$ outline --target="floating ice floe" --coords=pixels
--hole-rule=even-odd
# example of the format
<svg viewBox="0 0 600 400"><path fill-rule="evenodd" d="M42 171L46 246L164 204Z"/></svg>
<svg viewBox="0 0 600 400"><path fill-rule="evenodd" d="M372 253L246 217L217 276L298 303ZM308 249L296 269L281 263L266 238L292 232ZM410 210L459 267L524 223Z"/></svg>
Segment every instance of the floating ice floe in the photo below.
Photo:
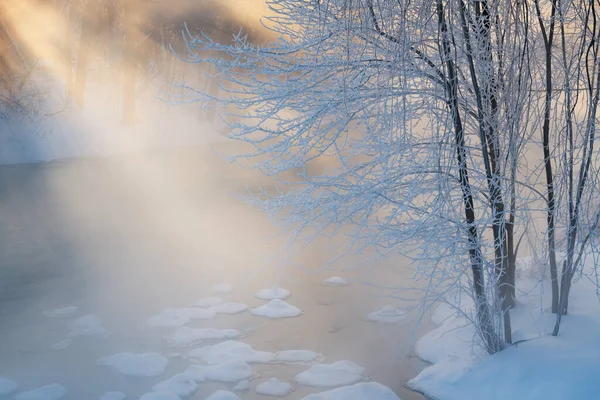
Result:
<svg viewBox="0 0 600 400"><path fill-rule="evenodd" d="M197 365L191 365L183 372L197 382L213 381L224 382L237 382L250 379L253 375L252 368L245 361L238 360L216 365L205 366Z"/></svg>
<svg viewBox="0 0 600 400"><path fill-rule="evenodd" d="M250 382L247 380L243 380L236 384L233 389L235 391L245 391L249 389L250 387Z"/></svg>
<svg viewBox="0 0 600 400"><path fill-rule="evenodd" d="M249 309L248 308L247 304L231 302L226 302L228 303L223 303L219 305L214 306L213 309L216 313L221 314L236 314L241 313Z"/></svg>
<svg viewBox="0 0 600 400"><path fill-rule="evenodd" d="M223 300L219 297L204 297L190 304L190 306L194 307L207 308L213 307L219 305L223 303Z"/></svg>
<svg viewBox="0 0 600 400"><path fill-rule="evenodd" d="M300 309L291 305L283 300L278 299L274 299L265 304L264 305L254 309L250 312L254 315L258 316L262 316L275 319L280 318L285 318L296 317L302 314Z"/></svg>
<svg viewBox="0 0 600 400"><path fill-rule="evenodd" d="M114 368L118 372L128 376L151 377L162 375L165 371L168 364L168 360L160 354L154 353L147 353L135 354L128 352L123 352L103 357L98 360L98 364Z"/></svg>
<svg viewBox="0 0 600 400"><path fill-rule="evenodd" d="M166 391L157 391L153 392L150 392L145 394L140 397L140 400L181 400L181 398L176 394L172 392Z"/></svg>
<svg viewBox="0 0 600 400"><path fill-rule="evenodd" d="M264 300L271 300L278 299L283 300L289 297L291 293L287 290L279 287L280 286L275 285L270 288L261 290L255 294L256 298Z"/></svg>
<svg viewBox="0 0 600 400"><path fill-rule="evenodd" d="M226 294L231 292L233 288L231 284L227 284L225 283L223 284L218 284L213 287L213 291L216 293L221 294Z"/></svg>
<svg viewBox="0 0 600 400"><path fill-rule="evenodd" d="M147 321L147 325L154 328L165 328L180 327L188 323L193 319L212 319L215 315L215 311L211 308L186 308L174 309L170 308L165 310L161 313L151 318Z"/></svg>
<svg viewBox="0 0 600 400"><path fill-rule="evenodd" d="M63 386L57 383L47 385L25 392L20 393L14 397L14 400L59 400L64 398L67 394L67 389Z"/></svg>
<svg viewBox="0 0 600 400"><path fill-rule="evenodd" d="M165 391L174 393L181 397L187 397L191 396L196 393L198 389L198 385L192 378L187 375L183 374L177 374L168 379L157 384L153 388L154 391Z"/></svg>
<svg viewBox="0 0 600 400"><path fill-rule="evenodd" d="M100 396L98 400L123 400L127 397L125 393L118 391L109 391Z"/></svg>
<svg viewBox="0 0 600 400"><path fill-rule="evenodd" d="M68 306L66 307L43 311L43 314L48 317L53 318L66 318L71 317L78 313L79 309L77 306Z"/></svg>
<svg viewBox="0 0 600 400"><path fill-rule="evenodd" d="M281 397L286 396L294 390L291 384L284 382L279 381L277 378L273 377L267 381L260 384L256 386L255 391L258 394L269 396L276 396Z"/></svg>
<svg viewBox="0 0 600 400"><path fill-rule="evenodd" d="M216 340L236 339L242 337L242 333L240 331L233 329L197 328L181 327L173 334L165 338L171 345L183 347L192 345L203 341Z"/></svg>
<svg viewBox="0 0 600 400"><path fill-rule="evenodd" d="M98 317L92 314L89 314L76 319L69 324L68 324L71 330L68 337L75 337L85 335L106 335L109 333L104 326L102 320Z"/></svg>
<svg viewBox="0 0 600 400"><path fill-rule="evenodd" d="M314 365L307 370L295 376L295 380L300 384L317 387L332 387L348 385L356 383L362 380L365 372L364 368L350 361L344 360L328 364L318 364Z"/></svg>
<svg viewBox="0 0 600 400"><path fill-rule="evenodd" d="M223 390L218 390L214 392L205 400L242 400L237 395L231 392Z"/></svg>
<svg viewBox="0 0 600 400"><path fill-rule="evenodd" d="M274 359L275 355L269 352L255 350L248 344L233 340L229 340L210 346L206 346L190 351L187 356L191 361L201 364L214 365L232 361L239 360L249 363L269 363Z"/></svg>
<svg viewBox="0 0 600 400"><path fill-rule="evenodd" d="M52 345L51 347L56 350L61 350L66 348L67 347L72 343L72 339L71 338L67 338L67 339L60 341Z"/></svg>
<svg viewBox="0 0 600 400"><path fill-rule="evenodd" d="M390 324L396 324L406 319L406 313L402 310L397 308L390 305L386 305L381 309L368 314L367 317L368 321Z"/></svg>
<svg viewBox="0 0 600 400"><path fill-rule="evenodd" d="M401 400L392 390L385 386L375 382L367 382L365 383L360 383L350 386L346 386L319 393L308 395L300 400L383 400Z"/></svg>
<svg viewBox="0 0 600 400"><path fill-rule="evenodd" d="M17 390L18 386L18 385L15 381L4 378L0 378L0 397L5 396L12 393Z"/></svg>
<svg viewBox="0 0 600 400"><path fill-rule="evenodd" d="M287 363L297 363L312 362L323 356L320 354L312 351L306 350L286 350L275 353L274 362Z"/></svg>
<svg viewBox="0 0 600 400"><path fill-rule="evenodd" d="M330 286L343 286L348 285L348 281L347 280L343 278L338 276L334 276L326 279L321 282L323 285Z"/></svg>

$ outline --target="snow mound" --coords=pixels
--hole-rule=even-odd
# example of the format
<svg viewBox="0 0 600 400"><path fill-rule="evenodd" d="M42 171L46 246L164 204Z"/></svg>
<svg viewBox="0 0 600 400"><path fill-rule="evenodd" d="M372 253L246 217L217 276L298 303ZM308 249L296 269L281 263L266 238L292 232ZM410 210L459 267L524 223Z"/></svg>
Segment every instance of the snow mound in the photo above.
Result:
<svg viewBox="0 0 600 400"><path fill-rule="evenodd" d="M80 309L76 306L66 306L68 307L58 308L56 309L43 311L43 314L48 317L53 318L65 318L74 316L79 310Z"/></svg>
<svg viewBox="0 0 600 400"><path fill-rule="evenodd" d="M216 293L221 294L226 294L231 292L233 288L231 284L227 284L225 283L223 284L218 284L213 287L213 291Z"/></svg>
<svg viewBox="0 0 600 400"><path fill-rule="evenodd" d="M231 392L223 390L218 390L214 392L205 400L242 400L237 395Z"/></svg>
<svg viewBox="0 0 600 400"><path fill-rule="evenodd" d="M192 396L198 389L198 384L187 375L183 374L177 374L168 379L157 384L153 388L153 390L159 392L163 391L170 392L174 393L181 397L185 397Z"/></svg>
<svg viewBox="0 0 600 400"><path fill-rule="evenodd" d="M360 383L350 386L346 386L319 393L308 395L300 400L401 400L392 390L385 386L375 382L367 382L365 383Z"/></svg>
<svg viewBox="0 0 600 400"><path fill-rule="evenodd" d="M266 304L252 310L251 313L257 316L262 316L275 319L280 318L284 318L297 317L302 313L300 309L291 305L283 300L275 299L270 301Z"/></svg>
<svg viewBox="0 0 600 400"><path fill-rule="evenodd" d="M397 308L390 305L386 305L381 309L368 314L367 317L368 321L390 324L396 324L406 319L407 315L403 310Z"/></svg>
<svg viewBox="0 0 600 400"><path fill-rule="evenodd" d="M117 391L108 391L101 396L100 395L99 400L123 400L127 397L125 393Z"/></svg>
<svg viewBox="0 0 600 400"><path fill-rule="evenodd" d="M4 378L0 378L0 397L5 396L17 390L18 386L18 384L14 381Z"/></svg>
<svg viewBox="0 0 600 400"><path fill-rule="evenodd" d="M192 345L203 341L216 340L236 339L241 337L243 335L240 331L233 329L225 329L203 328L196 329L187 327L183 327L178 329L175 333L165 339L172 345L183 347Z"/></svg>
<svg viewBox="0 0 600 400"><path fill-rule="evenodd" d="M190 304L190 306L194 307L207 308L213 307L219 305L223 303L222 299L218 297L204 297Z"/></svg>
<svg viewBox="0 0 600 400"><path fill-rule="evenodd" d="M293 388L291 384L284 382L279 381L277 378L273 377L267 381L260 384L256 386L255 391L258 394L269 396L277 396L281 397L286 396L292 392Z"/></svg>
<svg viewBox="0 0 600 400"><path fill-rule="evenodd" d="M210 346L206 346L193 350L188 353L188 358L193 361L201 364L214 365L232 361L239 360L249 363L269 363L274 359L275 355L269 352L259 351L254 350L250 345L237 341L229 340Z"/></svg>
<svg viewBox="0 0 600 400"><path fill-rule="evenodd" d="M323 356L320 354L312 351L306 350L286 350L275 353L274 362L289 363L298 363L309 362L314 361Z"/></svg>
<svg viewBox="0 0 600 400"><path fill-rule="evenodd" d="M283 300L289 297L291 293L287 290L279 287L280 286L275 285L270 288L261 290L255 294L256 298L264 300L272 300L276 299Z"/></svg>
<svg viewBox="0 0 600 400"><path fill-rule="evenodd" d="M140 400L181 400L181 398L176 394L172 392L166 391L157 391L153 392L150 392L145 394L140 397Z"/></svg>
<svg viewBox="0 0 600 400"><path fill-rule="evenodd" d="M149 353L135 354L127 352L123 352L103 357L98 360L98 364L114 368L118 372L128 376L149 377L158 376L164 373L169 361L160 354L154 353Z"/></svg>
<svg viewBox="0 0 600 400"><path fill-rule="evenodd" d="M147 321L147 325L154 328L167 328L180 327L188 323L193 319L212 319L215 315L215 311L211 308L188 308L174 309L170 308L151 318Z"/></svg>
<svg viewBox="0 0 600 400"><path fill-rule="evenodd" d="M244 381L240 381L238 384L237 383L233 389L235 391L244 391L249 389L250 387L250 382L247 380L242 380Z"/></svg>
<svg viewBox="0 0 600 400"><path fill-rule="evenodd" d="M189 366L184 373L197 382L213 381L224 382L237 382L250 379L253 375L252 368L245 361L237 360L217 365L206 366L194 365Z"/></svg>
<svg viewBox="0 0 600 400"><path fill-rule="evenodd" d="M69 324L71 331L69 334L69 337L75 337L85 335L105 335L108 333L106 329L103 325L102 320L93 314L89 314L76 319Z"/></svg>
<svg viewBox="0 0 600 400"><path fill-rule="evenodd" d="M345 360L327 364L316 364L300 374L296 375L295 380L300 384L317 387L332 387L348 385L356 383L363 379L364 372L364 368L350 361Z"/></svg>
<svg viewBox="0 0 600 400"><path fill-rule="evenodd" d="M14 400L59 400L63 398L67 395L67 389L63 386L56 383L47 385L25 392L19 394L14 397Z"/></svg>
<svg viewBox="0 0 600 400"><path fill-rule="evenodd" d="M323 285L330 286L343 286L348 285L348 281L347 280L343 278L338 276L334 276L326 279L321 282Z"/></svg>
<svg viewBox="0 0 600 400"><path fill-rule="evenodd" d="M236 314L241 313L248 310L248 305L242 303L228 302L213 307L214 311L219 314Z"/></svg>

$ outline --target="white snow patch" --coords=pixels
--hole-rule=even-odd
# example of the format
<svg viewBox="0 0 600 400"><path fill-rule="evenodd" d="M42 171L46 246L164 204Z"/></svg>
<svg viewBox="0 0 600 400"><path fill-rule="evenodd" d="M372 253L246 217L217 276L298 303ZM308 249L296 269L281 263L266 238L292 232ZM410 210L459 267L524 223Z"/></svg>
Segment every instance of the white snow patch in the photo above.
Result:
<svg viewBox="0 0 600 400"><path fill-rule="evenodd" d="M205 400L241 400L240 397L233 393L228 391L222 390L218 390L214 392Z"/></svg>
<svg viewBox="0 0 600 400"><path fill-rule="evenodd" d="M218 284L213 287L213 291L216 293L222 294L226 294L231 292L233 288L231 284L228 284L224 283L222 284Z"/></svg>
<svg viewBox="0 0 600 400"><path fill-rule="evenodd" d="M67 395L67 389L63 386L57 383L47 385L25 392L19 394L14 397L14 400L59 400L63 398Z"/></svg>
<svg viewBox="0 0 600 400"><path fill-rule="evenodd" d="M300 400L401 400L390 388L375 382L366 382L364 383L360 383L350 386L346 386L319 393L308 395Z"/></svg>
<svg viewBox="0 0 600 400"><path fill-rule="evenodd" d="M149 377L158 376L164 373L169 361L160 354L154 353L147 353L135 354L128 352L123 352L100 358L97 362L101 365L108 366L113 368L120 373L130 376Z"/></svg>
<svg viewBox="0 0 600 400"><path fill-rule="evenodd" d="M237 382L250 379L253 375L252 368L245 361L237 360L217 365L206 366L196 365L191 365L185 370L184 374L189 376L197 382L213 381L224 382Z"/></svg>
<svg viewBox="0 0 600 400"><path fill-rule="evenodd" d="M237 384L234 386L233 390L236 391L244 391L249 389L250 387L250 383L248 380L244 380L242 381L241 381Z"/></svg>
<svg viewBox="0 0 600 400"><path fill-rule="evenodd" d="M277 378L273 377L267 381L260 384L256 386L255 391L258 394L269 396L275 396L282 397L287 395L291 393L293 389L292 385L286 382L280 382Z"/></svg>
<svg viewBox="0 0 600 400"><path fill-rule="evenodd" d="M161 313L151 318L147 321L147 325L154 328L165 328L180 327L188 323L193 319L212 319L215 315L215 311L211 308L186 308L174 309L170 308L165 310Z"/></svg>
<svg viewBox="0 0 600 400"><path fill-rule="evenodd" d="M70 338L85 335L107 335L108 333L106 329L103 325L102 320L98 317L92 314L89 314L76 319L69 324L71 331L69 334Z"/></svg>
<svg viewBox="0 0 600 400"><path fill-rule="evenodd" d="M405 320L407 316L403 310L397 308L390 305L386 305L381 309L368 314L367 317L368 321L390 324L396 324L400 322Z"/></svg>
<svg viewBox="0 0 600 400"><path fill-rule="evenodd" d="M64 318L71 317L78 313L79 309L77 306L68 306L66 307L49 310L43 311L43 314L48 317L53 318Z"/></svg>
<svg viewBox="0 0 600 400"><path fill-rule="evenodd" d="M291 293L287 290L275 285L270 288L261 290L255 294L256 298L264 300L272 300L276 299L283 300L289 297Z"/></svg>
<svg viewBox="0 0 600 400"><path fill-rule="evenodd" d="M295 376L295 380L300 384L317 387L333 387L353 384L358 382L363 379L364 372L364 368L350 361L344 360L328 364L318 364L314 365L307 370Z"/></svg>
<svg viewBox="0 0 600 400"><path fill-rule="evenodd" d="M237 341L229 340L210 346L206 346L193 350L188 353L188 358L193 361L202 364L214 365L232 361L239 360L249 363L269 363L274 359L275 355L269 352L259 351L254 350L250 345Z"/></svg>
<svg viewBox="0 0 600 400"><path fill-rule="evenodd" d="M18 385L15 381L0 377L0 397L5 396L17 390L18 386Z"/></svg>
<svg viewBox="0 0 600 400"><path fill-rule="evenodd" d="M153 392L150 392L145 394L140 397L140 400L181 400L181 398L176 394L172 392L166 391L157 391Z"/></svg>
<svg viewBox="0 0 600 400"><path fill-rule="evenodd" d="M326 279L321 282L323 285L330 286L343 286L348 285L348 281L344 278L338 276L334 276Z"/></svg>
<svg viewBox="0 0 600 400"><path fill-rule="evenodd" d="M157 384L153 388L154 391L165 391L174 393L181 397L185 397L192 396L198 389L198 384L187 375L185 374L177 374L168 379Z"/></svg>
<svg viewBox="0 0 600 400"><path fill-rule="evenodd" d="M173 334L167 337L166 339L171 345L183 347L192 345L203 341L216 340L236 339L241 337L243 335L240 331L233 329L197 328L181 327Z"/></svg>
<svg viewBox="0 0 600 400"><path fill-rule="evenodd" d="M118 391L108 391L101 396L100 395L99 400L123 400L127 397L125 393Z"/></svg>
<svg viewBox="0 0 600 400"><path fill-rule="evenodd" d="M283 300L275 299L270 301L266 304L252 310L251 313L257 316L262 316L275 319L280 318L298 317L302 313L300 309L291 305Z"/></svg>
<svg viewBox="0 0 600 400"><path fill-rule="evenodd" d="M213 307L214 311L219 314L236 314L241 313L248 310L248 305L242 303L228 302Z"/></svg>
<svg viewBox="0 0 600 400"><path fill-rule="evenodd" d="M315 361L323 355L309 350L284 350L276 353L273 361L277 362L286 363L299 363Z"/></svg>
<svg viewBox="0 0 600 400"><path fill-rule="evenodd" d="M207 308L213 307L219 305L223 303L223 300L219 297L204 297L190 304L190 306L194 307Z"/></svg>

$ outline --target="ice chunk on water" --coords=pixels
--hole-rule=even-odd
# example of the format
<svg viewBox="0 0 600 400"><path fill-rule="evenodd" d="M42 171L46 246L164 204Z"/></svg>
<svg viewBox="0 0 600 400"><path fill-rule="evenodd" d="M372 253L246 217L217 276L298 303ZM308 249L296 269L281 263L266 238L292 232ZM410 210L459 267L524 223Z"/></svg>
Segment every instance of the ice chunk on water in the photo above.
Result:
<svg viewBox="0 0 600 400"><path fill-rule="evenodd" d="M213 287L213 291L216 293L222 294L226 294L231 292L233 288L231 284L224 283L222 284L218 284Z"/></svg>
<svg viewBox="0 0 600 400"><path fill-rule="evenodd" d="M259 351L254 350L250 345L237 341L230 340L210 346L206 346L193 350L188 353L188 358L201 364L215 365L237 360L241 360L250 363L269 363L274 359L275 355L269 352Z"/></svg>
<svg viewBox="0 0 600 400"><path fill-rule="evenodd" d="M385 386L375 382L367 382L365 383L360 383L350 386L346 386L315 394L308 395L300 400L383 400L401 400L392 390Z"/></svg>
<svg viewBox="0 0 600 400"><path fill-rule="evenodd" d="M227 302L213 307L213 309L216 313L221 314L236 314L241 313L247 310L248 308L247 304L231 302Z"/></svg>
<svg viewBox="0 0 600 400"><path fill-rule="evenodd" d="M255 388L256 393L263 395L272 396L285 396L291 393L293 389L292 385L288 383L279 381L277 378L273 377L267 381L260 384Z"/></svg>
<svg viewBox="0 0 600 400"><path fill-rule="evenodd" d="M239 338L243 335L239 330L231 329L197 328L181 327L174 334L166 338L169 343L176 346L189 346L203 341L233 339Z"/></svg>
<svg viewBox="0 0 600 400"><path fill-rule="evenodd" d="M343 286L348 285L348 284L347 280L343 278L338 276L334 276L326 279L321 282L323 285L332 286Z"/></svg>
<svg viewBox="0 0 600 400"><path fill-rule="evenodd" d="M181 398L176 394L172 392L166 391L154 391L156 392L151 392L147 393L142 396L141 396L140 400L181 400Z"/></svg>
<svg viewBox="0 0 600 400"><path fill-rule="evenodd" d="M198 386L196 382L192 380L190 376L183 374L177 374L167 380L161 382L155 385L153 388L154 391L163 391L172 392L182 397L186 397L191 396L198 390Z"/></svg>
<svg viewBox="0 0 600 400"><path fill-rule="evenodd" d="M378 322L390 324L396 324L406 319L406 313L402 310L397 308L390 305L386 305L386 306L379 310L373 312L367 315L367 320L374 322Z"/></svg>
<svg viewBox="0 0 600 400"><path fill-rule="evenodd" d="M295 363L310 362L315 360L322 356L321 354L308 350L284 350L276 353L273 361L277 362L286 363Z"/></svg>
<svg viewBox="0 0 600 400"><path fill-rule="evenodd" d="M107 335L107 330L103 325L103 321L98 317L92 314L89 314L76 319L69 324L71 331L69 334L69 337L75 337L85 335Z"/></svg>
<svg viewBox="0 0 600 400"><path fill-rule="evenodd" d="M275 285L270 288L259 291L255 295L256 298L264 300L271 300L278 299L283 300L289 297L291 292L276 285Z"/></svg>
<svg viewBox="0 0 600 400"><path fill-rule="evenodd" d="M317 387L333 387L353 384L358 382L363 378L364 372L364 368L350 361L345 360L327 364L318 364L314 365L307 370L295 376L295 380L300 384Z"/></svg>
<svg viewBox="0 0 600 400"><path fill-rule="evenodd" d="M19 394L14 397L14 400L59 400L63 398L67 395L67 389L63 386L57 383L47 385L25 392Z"/></svg>
<svg viewBox="0 0 600 400"><path fill-rule="evenodd" d="M0 397L5 396L17 390L18 386L18 385L15 381L4 378L0 378Z"/></svg>
<svg viewBox="0 0 600 400"><path fill-rule="evenodd" d="M242 400L237 395L231 392L223 390L218 390L214 392L205 400Z"/></svg>
<svg viewBox="0 0 600 400"><path fill-rule="evenodd" d="M111 367L122 374L130 376L149 377L158 376L164 373L169 361L160 354L154 353L149 353L135 354L128 352L123 352L103 357L98 360L99 364Z"/></svg>
<svg viewBox="0 0 600 400"><path fill-rule="evenodd" d="M204 297L190 304L190 306L196 307L207 308L213 307L219 305L223 303L222 299L218 297Z"/></svg>
<svg viewBox="0 0 600 400"><path fill-rule="evenodd" d="M174 309L170 308L165 310L161 313L151 318L147 322L148 326L156 328L165 328L180 327L188 323L193 319L212 319L215 315L215 311L211 308L186 308Z"/></svg>
<svg viewBox="0 0 600 400"><path fill-rule="evenodd" d="M253 374L252 368L244 361L237 360L217 365L205 366L195 365L191 365L185 370L184 374L189 376L197 382L213 381L226 382L237 382L250 379Z"/></svg>
<svg viewBox="0 0 600 400"><path fill-rule="evenodd" d="M248 380L244 380L236 384L236 385L233 389L233 390L238 391L244 391L249 389L250 387L250 383Z"/></svg>
<svg viewBox="0 0 600 400"><path fill-rule="evenodd" d="M275 299L270 301L266 304L252 310L251 313L257 316L262 316L275 319L280 318L285 318L296 317L302 314L300 309L291 305L283 300Z"/></svg>

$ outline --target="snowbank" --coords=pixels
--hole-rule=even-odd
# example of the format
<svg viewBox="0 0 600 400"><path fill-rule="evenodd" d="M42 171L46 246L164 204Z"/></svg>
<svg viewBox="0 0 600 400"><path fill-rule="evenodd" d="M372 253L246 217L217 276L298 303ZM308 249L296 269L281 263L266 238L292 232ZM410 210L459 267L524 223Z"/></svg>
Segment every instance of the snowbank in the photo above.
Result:
<svg viewBox="0 0 600 400"><path fill-rule="evenodd" d="M251 313L257 316L262 316L274 319L283 318L287 318L296 317L302 314L301 310L280 299L275 299L270 301L266 304L252 310Z"/></svg>

